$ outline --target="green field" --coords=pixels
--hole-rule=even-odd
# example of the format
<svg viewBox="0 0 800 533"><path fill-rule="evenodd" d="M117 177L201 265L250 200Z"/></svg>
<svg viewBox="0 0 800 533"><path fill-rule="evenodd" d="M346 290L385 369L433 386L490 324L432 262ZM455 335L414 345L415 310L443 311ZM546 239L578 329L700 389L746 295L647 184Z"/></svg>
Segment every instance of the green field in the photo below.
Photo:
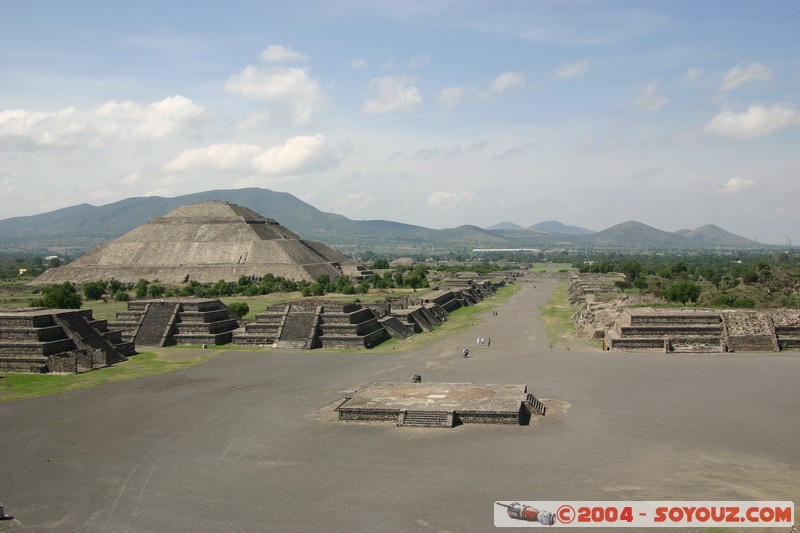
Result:
<svg viewBox="0 0 800 533"><path fill-rule="evenodd" d="M220 350L200 350L192 348L173 347L153 352L146 352L133 356L127 361L113 366L79 374L58 375L54 374L40 374L4 373L0 379L0 402L17 400L94 386L99 384L123 381L177 370L201 363L220 353Z"/></svg>
<svg viewBox="0 0 800 533"><path fill-rule="evenodd" d="M542 312L541 317L545 325L551 347L564 348L579 347L583 349L600 348L600 343L580 336L572 317L577 308L569 303L567 292L569 285L566 281L557 285L554 290L548 303L540 308Z"/></svg>

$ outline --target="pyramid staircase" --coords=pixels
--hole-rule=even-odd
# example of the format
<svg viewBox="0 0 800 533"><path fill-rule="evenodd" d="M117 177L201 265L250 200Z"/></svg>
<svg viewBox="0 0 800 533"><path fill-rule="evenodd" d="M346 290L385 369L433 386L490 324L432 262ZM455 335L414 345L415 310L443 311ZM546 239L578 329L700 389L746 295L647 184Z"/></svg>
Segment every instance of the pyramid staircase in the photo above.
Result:
<svg viewBox="0 0 800 533"><path fill-rule="evenodd" d="M721 313L725 326L724 341L729 351L779 351L780 348L774 325L771 319L763 314L756 311L725 311Z"/></svg>
<svg viewBox="0 0 800 533"><path fill-rule="evenodd" d="M200 345L207 344L217 345L230 343L234 332L239 326L239 318L220 301L215 299L192 299L188 298L129 302L127 311L117 313L117 318L113 325L124 330L123 337L134 340L138 346Z"/></svg>
<svg viewBox="0 0 800 533"><path fill-rule="evenodd" d="M92 368L98 368L125 361L127 357L111 342L97 330L101 327L105 328L106 324L104 321L95 321L95 327L80 313L54 314L55 323L61 325L67 334L75 343L77 347L92 355ZM121 340L121 334L118 338Z"/></svg>
<svg viewBox="0 0 800 533"><path fill-rule="evenodd" d="M415 410L413 411L401 410L398 415L397 420L397 426L402 427L444 428L452 428L454 424L454 411L425 411Z"/></svg>
<svg viewBox="0 0 800 533"><path fill-rule="evenodd" d="M12 310L0 312L0 370L40 373L45 372L78 373L124 361L135 352L133 343L124 341L120 331L110 330L106 321L92 319L92 310L63 310L42 308Z"/></svg>
<svg viewBox="0 0 800 533"><path fill-rule="evenodd" d="M634 313L630 310L618 319L614 327L606 332L604 340L605 349L638 350L656 350L664 352L723 352L723 322L719 313L698 311L685 311L652 312L648 310L638 310Z"/></svg>
<svg viewBox="0 0 800 533"><path fill-rule="evenodd" d="M234 332L232 342L238 345L270 345L274 346L277 341L282 326L289 311L289 305L281 305L268 308L266 312L256 314L254 322L244 324L244 327Z"/></svg>
<svg viewBox="0 0 800 533"><path fill-rule="evenodd" d="M312 310L301 309L293 310L289 305L287 311L280 329L275 347L281 349L309 349L313 348L317 334L317 327L319 323L319 317L321 310L321 305Z"/></svg>
<svg viewBox="0 0 800 533"><path fill-rule="evenodd" d="M413 334L413 330L404 324L395 316L387 316L378 320L378 321L386 330L389 335L393 338L397 338L404 339L409 337Z"/></svg>
<svg viewBox="0 0 800 533"><path fill-rule="evenodd" d="M176 315L180 308L178 304L169 305L165 303L148 303L137 332L135 339L136 344L140 346L157 346L162 347L170 344L174 344L174 340L171 335Z"/></svg>

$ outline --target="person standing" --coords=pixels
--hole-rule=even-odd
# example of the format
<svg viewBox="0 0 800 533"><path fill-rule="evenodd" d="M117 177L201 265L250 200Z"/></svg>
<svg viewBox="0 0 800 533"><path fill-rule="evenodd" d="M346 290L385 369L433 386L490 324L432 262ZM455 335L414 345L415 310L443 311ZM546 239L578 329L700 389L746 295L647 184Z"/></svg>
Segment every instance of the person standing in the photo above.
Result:
<svg viewBox="0 0 800 533"><path fill-rule="evenodd" d="M468 358L469 352L468 346L463 349L463 356L464 358Z"/></svg>

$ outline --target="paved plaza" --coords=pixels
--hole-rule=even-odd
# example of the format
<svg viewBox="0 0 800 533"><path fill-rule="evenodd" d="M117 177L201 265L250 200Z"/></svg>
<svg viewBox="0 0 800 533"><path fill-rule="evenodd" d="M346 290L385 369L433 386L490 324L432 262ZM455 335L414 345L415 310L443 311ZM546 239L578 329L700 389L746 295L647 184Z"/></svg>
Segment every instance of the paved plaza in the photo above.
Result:
<svg viewBox="0 0 800 533"><path fill-rule="evenodd" d="M550 349L538 307L546 303L557 280L544 278L526 284L509 300L484 313L481 322L410 353L381 348L355 354L273 351L225 352L203 364L172 373L0 405L0 500L13 520L0 521L0 531L106 532L484 532L493 530L494 501L575 500L800 500L800 353L702 354L611 353L578 348ZM377 381L409 382L416 373L426 382L524 385L548 407L547 417L535 417L525 426L464 425L449 429L402 428L390 423L338 422L333 408L353 392ZM477 336L491 338L491 346L475 346ZM470 347L470 358L462 358L463 347Z"/></svg>

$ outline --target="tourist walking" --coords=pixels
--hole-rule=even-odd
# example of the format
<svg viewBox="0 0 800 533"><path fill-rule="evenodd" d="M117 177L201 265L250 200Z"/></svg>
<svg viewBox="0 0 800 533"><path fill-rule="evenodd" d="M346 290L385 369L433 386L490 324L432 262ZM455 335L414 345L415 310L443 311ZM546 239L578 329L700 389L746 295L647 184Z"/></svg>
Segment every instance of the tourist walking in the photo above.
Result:
<svg viewBox="0 0 800 533"><path fill-rule="evenodd" d="M486 342L487 347L490 347L491 343L491 338L487 338L487 344Z"/></svg>
<svg viewBox="0 0 800 533"><path fill-rule="evenodd" d="M463 356L464 358L468 358L469 352L468 346L463 349Z"/></svg>

